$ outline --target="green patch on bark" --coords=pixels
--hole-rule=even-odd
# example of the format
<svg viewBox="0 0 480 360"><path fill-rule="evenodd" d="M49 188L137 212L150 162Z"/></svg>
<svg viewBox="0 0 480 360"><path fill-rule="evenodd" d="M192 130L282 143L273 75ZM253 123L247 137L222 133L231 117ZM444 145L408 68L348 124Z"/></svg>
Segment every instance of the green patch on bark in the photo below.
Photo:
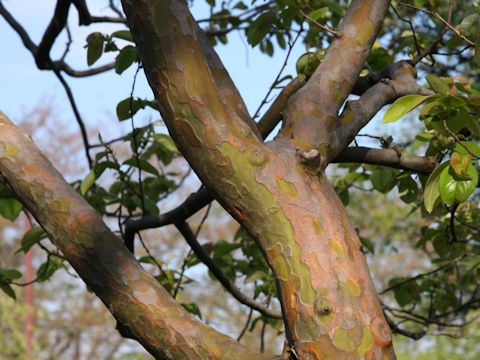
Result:
<svg viewBox="0 0 480 360"><path fill-rule="evenodd" d="M363 47L367 46L369 41L373 34L375 30L374 24L371 20L367 20L358 28L357 29L356 42L362 47Z"/></svg>
<svg viewBox="0 0 480 360"><path fill-rule="evenodd" d="M348 351L350 352L355 350L355 344L350 335L349 334L348 330L347 330L343 328L339 327L335 330L332 341L334 346L339 349L341 350Z"/></svg>
<svg viewBox="0 0 480 360"><path fill-rule="evenodd" d="M341 284L342 289L352 296L357 297L361 295L361 288L359 284L353 279L347 279L347 281L339 283Z"/></svg>
<svg viewBox="0 0 480 360"><path fill-rule="evenodd" d="M362 338L360 344L357 348L357 352L360 356L364 356L366 352L370 349L373 344L374 340L374 337L368 326L363 327L363 333Z"/></svg>
<svg viewBox="0 0 480 360"><path fill-rule="evenodd" d="M323 229L318 220L319 219L313 219L312 222L313 229L315 234L317 235L321 235L323 233Z"/></svg>
<svg viewBox="0 0 480 360"><path fill-rule="evenodd" d="M253 229L252 233L259 234L258 239L262 244L277 275L284 281L288 281L290 276L295 276L300 280L298 291L301 303L313 305L316 295L311 282L311 273L309 267L301 261L301 250L296 241L293 226L280 207L274 194L263 184L256 180L256 173L269 163L268 153L261 154L265 150L251 148L245 151L241 151L229 142L225 141L215 147L222 155L230 160L232 168L232 177L227 180L233 187L238 197L235 201L238 209L248 209L250 219L247 228ZM261 160L252 162L250 156L254 151L256 158ZM246 194L240 195L242 189L247 189L253 196ZM286 189L290 194L294 191L286 184ZM288 254L284 251L287 244L289 248ZM219 189L223 186L219 184Z"/></svg>
<svg viewBox="0 0 480 360"><path fill-rule="evenodd" d="M9 157L13 157L17 156L19 152L18 148L14 145L9 143L5 143L4 146L5 151L5 155Z"/></svg>
<svg viewBox="0 0 480 360"><path fill-rule="evenodd" d="M293 183L286 181L283 179L277 177L276 180L277 185L281 191L290 197L294 197L298 196L298 193Z"/></svg>
<svg viewBox="0 0 480 360"><path fill-rule="evenodd" d="M330 239L328 242L330 248L336 252L337 254L337 255L341 256L345 255L345 249L343 244L339 241Z"/></svg>

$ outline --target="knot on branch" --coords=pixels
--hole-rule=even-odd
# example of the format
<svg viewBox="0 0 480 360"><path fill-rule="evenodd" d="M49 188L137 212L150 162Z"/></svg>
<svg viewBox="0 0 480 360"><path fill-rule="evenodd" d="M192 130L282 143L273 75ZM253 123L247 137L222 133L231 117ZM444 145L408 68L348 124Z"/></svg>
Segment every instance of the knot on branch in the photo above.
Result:
<svg viewBox="0 0 480 360"><path fill-rule="evenodd" d="M325 156L323 156L320 150L316 148L314 148L305 151L301 151L297 150L298 155L299 153L300 163L311 170L316 174L320 174L323 170L325 165Z"/></svg>

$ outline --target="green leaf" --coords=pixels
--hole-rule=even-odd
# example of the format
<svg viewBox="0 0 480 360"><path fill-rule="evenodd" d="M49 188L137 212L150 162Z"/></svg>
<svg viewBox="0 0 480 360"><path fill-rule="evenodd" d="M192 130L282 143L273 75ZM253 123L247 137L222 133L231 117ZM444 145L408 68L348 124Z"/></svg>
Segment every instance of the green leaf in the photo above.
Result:
<svg viewBox="0 0 480 360"><path fill-rule="evenodd" d="M398 186L399 196L400 194L400 199L406 203L411 203L415 201L416 201L418 194L418 186L416 182L410 175L399 180Z"/></svg>
<svg viewBox="0 0 480 360"><path fill-rule="evenodd" d="M63 267L63 261L61 258L55 257L50 257L45 263L41 264L37 271L37 281L39 282L43 282L47 280L59 269Z"/></svg>
<svg viewBox="0 0 480 360"><path fill-rule="evenodd" d="M145 106L150 106L152 107L156 105L151 102L145 100L128 97L117 104L116 112L117 116L120 121L128 119L132 117L139 110L145 108Z"/></svg>
<svg viewBox="0 0 480 360"><path fill-rule="evenodd" d="M87 194L86 193L91 187L94 183L96 179L96 177L94 172L92 169L83 180L81 183L80 188L80 193L83 195Z"/></svg>
<svg viewBox="0 0 480 360"><path fill-rule="evenodd" d="M475 42L475 49L474 60L478 67L479 65L480 67L480 36L477 36L477 38Z"/></svg>
<svg viewBox="0 0 480 360"><path fill-rule="evenodd" d="M394 182L396 177L396 171L390 168L383 167L379 167L374 170L370 176L370 180L374 188L378 191L383 193L387 193L394 186Z"/></svg>
<svg viewBox="0 0 480 360"><path fill-rule="evenodd" d="M394 293L395 299L400 306L404 307L413 301L413 299L408 288L404 286L401 286L394 289Z"/></svg>
<svg viewBox="0 0 480 360"><path fill-rule="evenodd" d="M21 251L25 253L34 245L41 241L43 239L47 237L47 235L44 229L38 226L33 226L24 236L21 243L21 248L15 253L19 253Z"/></svg>
<svg viewBox="0 0 480 360"><path fill-rule="evenodd" d="M431 74L426 76L426 79L428 83L434 92L444 95L448 95L449 93L449 86L437 76L433 74Z"/></svg>
<svg viewBox="0 0 480 360"><path fill-rule="evenodd" d="M213 250L215 259L216 258L220 258L227 254L228 254L235 250L239 248L241 246L238 244L233 244L228 242L224 240L220 240L214 244L214 250Z"/></svg>
<svg viewBox="0 0 480 360"><path fill-rule="evenodd" d="M0 281L4 281L2 282L14 280L18 279L22 277L22 274L18 271L14 269L0 269Z"/></svg>
<svg viewBox="0 0 480 360"><path fill-rule="evenodd" d="M314 21L318 21L326 17L327 14L329 9L328 7L323 7L313 11L308 14L308 18L309 18Z"/></svg>
<svg viewBox="0 0 480 360"><path fill-rule="evenodd" d="M155 142L156 142L165 150L172 153L176 154L180 153L179 152L175 144L170 136L165 134L155 134L154 137Z"/></svg>
<svg viewBox="0 0 480 360"><path fill-rule="evenodd" d="M439 196L440 196L438 183L439 181L440 175L445 168L449 165L449 162L447 161L436 167L429 177L425 186L424 195L424 205L427 212L430 213L433 211L434 205Z"/></svg>
<svg viewBox="0 0 480 360"><path fill-rule="evenodd" d="M264 13L257 18L249 27L246 32L247 38L248 43L253 47L260 43L268 33L271 29L272 26L275 19L275 13L271 11Z"/></svg>
<svg viewBox="0 0 480 360"><path fill-rule="evenodd" d="M392 105L386 112L383 118L382 122L385 123L395 122L403 116L418 106L426 100L430 98L430 96L419 95L415 94L416 95L407 95L400 98L395 101Z"/></svg>
<svg viewBox="0 0 480 360"><path fill-rule="evenodd" d="M147 172L158 176L159 174L158 170L146 160L138 158L130 158L125 161L124 164L132 166L140 169Z"/></svg>
<svg viewBox="0 0 480 360"><path fill-rule="evenodd" d="M128 41L133 42L133 39L131 34L130 31L126 30L120 30L112 33L111 36L113 38L117 38Z"/></svg>
<svg viewBox="0 0 480 360"><path fill-rule="evenodd" d="M451 166L446 167L440 174L439 183L439 189L441 200L448 205L454 205L465 201L474 191L478 182L478 174L473 164L469 164L465 174L470 178L467 180L463 180L457 176L454 170Z"/></svg>
<svg viewBox="0 0 480 360"><path fill-rule="evenodd" d="M0 198L0 215L7 219L11 221L13 221L17 218L20 213L22 209L22 204L15 199L13 198Z"/></svg>
<svg viewBox="0 0 480 360"><path fill-rule="evenodd" d="M190 313L196 315L201 319L202 319L202 315L200 309L196 303L181 303L181 304L184 308L186 310Z"/></svg>
<svg viewBox="0 0 480 360"><path fill-rule="evenodd" d="M105 39L103 35L99 32L95 32L88 35L87 40L87 64L90 66L94 64L101 56L103 52L104 43Z"/></svg>
<svg viewBox="0 0 480 360"><path fill-rule="evenodd" d="M137 50L134 46L128 45L127 44L120 52L116 58L115 65L115 70L117 74L121 74L122 73L128 68L138 59L138 55Z"/></svg>
<svg viewBox="0 0 480 360"><path fill-rule="evenodd" d="M16 296L14 291L10 285L9 284L0 282L0 289L7 295L13 299L16 300Z"/></svg>
<svg viewBox="0 0 480 360"><path fill-rule="evenodd" d="M458 30L465 36L468 38L472 38L473 39L477 38L478 40L478 35L480 32L480 14L471 14L462 20L461 24L458 26Z"/></svg>
<svg viewBox="0 0 480 360"><path fill-rule="evenodd" d="M454 151L462 155L466 155L471 153L477 157L480 157L480 146L475 143L476 142L470 141L462 141L455 143Z"/></svg>
<svg viewBox="0 0 480 360"><path fill-rule="evenodd" d="M366 249L371 253L374 254L374 245L372 241L370 239L366 238L360 236L359 238L362 245Z"/></svg>

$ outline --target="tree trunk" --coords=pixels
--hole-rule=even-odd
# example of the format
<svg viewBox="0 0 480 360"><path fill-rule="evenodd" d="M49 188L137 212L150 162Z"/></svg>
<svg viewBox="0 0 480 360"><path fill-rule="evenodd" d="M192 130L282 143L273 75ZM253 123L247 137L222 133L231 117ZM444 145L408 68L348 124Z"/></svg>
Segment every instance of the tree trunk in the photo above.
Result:
<svg viewBox="0 0 480 360"><path fill-rule="evenodd" d="M323 174L324 164L346 140L336 133L331 113L338 110L352 88L385 16L389 1L354 1L346 16L349 33L333 43L334 54L328 55L320 67L340 77L336 78L323 71L310 88L326 83L326 90L336 94L320 104L312 100L312 93L297 95L289 107L284 136L267 145L262 142L231 79L191 15L185 1L164 1L123 0L123 6L150 84L159 104L163 119L182 153L202 180L216 196L217 200L248 230L264 253L277 281L290 352L301 359L352 359L364 357L374 359L394 358L390 331L379 304L357 236L337 195ZM334 67L335 55L342 47L351 56L350 63L342 63L340 69ZM311 165L299 152L310 149L319 154ZM335 146L318 146L318 140L336 138ZM350 82L343 80L341 71L346 73ZM324 110L327 115L311 116Z"/></svg>
<svg viewBox="0 0 480 360"><path fill-rule="evenodd" d="M264 143L237 90L213 49L189 12L187 2L182 0L121 0L150 85L158 102L163 119L180 150L204 183L222 204L252 235L273 271L277 283L291 359L394 359L391 333L384 317L356 234L336 193L324 175L325 168L382 104L397 93L380 98L371 89L355 103L349 103L339 117L340 109L351 92L377 35L389 5L389 0L353 0L323 61L304 87L290 101L284 116L283 128L279 138L269 143ZM163 359L259 359L272 357L256 353L198 321L173 300L154 278L148 275L116 236L108 229L99 216L61 177L27 137L23 135L0 113L0 181L7 185L46 230L52 240L88 285L105 304L119 322L122 333L137 339L155 357Z"/></svg>

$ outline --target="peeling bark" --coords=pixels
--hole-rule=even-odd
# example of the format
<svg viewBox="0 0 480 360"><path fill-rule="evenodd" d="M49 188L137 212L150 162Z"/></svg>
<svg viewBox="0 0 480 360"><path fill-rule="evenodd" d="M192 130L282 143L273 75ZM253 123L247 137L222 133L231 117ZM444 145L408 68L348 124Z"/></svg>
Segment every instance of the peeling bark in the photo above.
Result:
<svg viewBox="0 0 480 360"><path fill-rule="evenodd" d="M251 233L265 256L276 277L290 351L300 359L394 359L391 333L383 315L357 236L338 197L325 176L305 167L297 152L298 144L282 138L264 145L249 121L239 114L240 102L230 100L236 89L217 60L207 60L216 54L203 41L184 1L122 0L123 6L147 76L168 129L186 159L223 206ZM325 67L321 65L306 85L295 95L288 109L289 121L295 113L294 134L305 143L315 143L328 137L333 124L328 114L334 109L330 104L335 102L336 112L353 87L370 47L379 32L389 1L358 0L353 2L345 20L341 36L334 44ZM324 85L330 85L316 95L330 93L329 105L315 100L305 94ZM332 60L341 55L343 60L351 56L355 63L342 63L341 68L334 68ZM301 121L301 116L320 113L324 115ZM349 48L345 54L338 54L345 47Z"/></svg>
<svg viewBox="0 0 480 360"><path fill-rule="evenodd" d="M52 165L40 152L27 135L23 134L8 120L4 114L0 113L0 181L8 186L29 211L48 233L50 238L85 282L104 303L120 324L153 355L160 359L267 359L272 357L256 353L230 338L201 323L174 301L158 282L143 269L124 245L108 228L94 209L90 207L82 197L70 187Z"/></svg>

